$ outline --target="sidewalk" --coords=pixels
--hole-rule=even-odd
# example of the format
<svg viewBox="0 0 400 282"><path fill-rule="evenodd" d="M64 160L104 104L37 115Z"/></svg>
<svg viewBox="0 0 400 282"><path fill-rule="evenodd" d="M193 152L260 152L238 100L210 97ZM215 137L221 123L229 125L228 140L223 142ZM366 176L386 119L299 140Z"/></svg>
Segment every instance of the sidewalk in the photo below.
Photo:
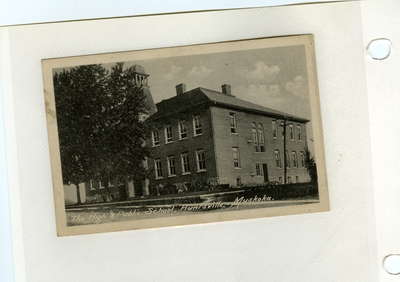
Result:
<svg viewBox="0 0 400 282"><path fill-rule="evenodd" d="M133 199L125 201L112 202L100 203L95 203L76 205L72 205L66 206L66 210L74 210L84 208L106 207L121 206L131 206L136 204L140 204L148 206L152 202L158 202L162 201L163 202L185 200L196 200L200 203L214 197L228 195L232 195L241 193L246 191L243 189L238 189L238 190L211 192L195 192L190 194L186 194L180 195L179 194L162 196L154 196L146 198L141 198Z"/></svg>
<svg viewBox="0 0 400 282"><path fill-rule="evenodd" d="M168 197L161 199L154 198L148 199L140 199L120 202L106 203L92 204L76 206L67 208L68 211L101 210L105 208L124 209L159 208L157 209L172 208L172 207L181 208L196 209L196 207L201 207L210 206L210 209L228 207L254 207L262 205L278 206L287 205L293 205L319 203L319 199L315 198L311 198L305 199L305 198L281 200L261 200L261 196L258 201L237 198L233 201L214 201L215 197L220 196L224 196L238 194L245 191L243 190L239 190L237 191L232 191L211 193L196 195L186 195L179 197ZM184 200L194 200L190 202L184 202ZM166 203L156 203L161 201ZM173 204L169 202L173 200Z"/></svg>

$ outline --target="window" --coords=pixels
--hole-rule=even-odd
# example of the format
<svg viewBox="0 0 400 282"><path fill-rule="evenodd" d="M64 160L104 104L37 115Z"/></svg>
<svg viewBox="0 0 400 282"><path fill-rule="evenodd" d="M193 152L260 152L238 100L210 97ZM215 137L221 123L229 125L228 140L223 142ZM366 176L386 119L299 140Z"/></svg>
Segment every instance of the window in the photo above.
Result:
<svg viewBox="0 0 400 282"><path fill-rule="evenodd" d="M258 142L257 126L256 123L252 123L252 139L255 149L256 153L257 152L259 151Z"/></svg>
<svg viewBox="0 0 400 282"><path fill-rule="evenodd" d="M197 170L198 172L205 171L206 171L206 167L205 152L204 150L198 150L197 149L196 154Z"/></svg>
<svg viewBox="0 0 400 282"><path fill-rule="evenodd" d="M115 181L112 182L109 178L108 180L107 177L102 177L101 180L96 181L92 180L89 181L89 186L90 190L96 190L97 188L101 189L105 189L107 184L107 187L114 187L112 186L117 185L119 184Z"/></svg>
<svg viewBox="0 0 400 282"><path fill-rule="evenodd" d="M256 153L257 152L265 152L265 142L263 125L260 122L258 125L254 122L253 121L251 130L252 132L252 141L254 145Z"/></svg>
<svg viewBox="0 0 400 282"><path fill-rule="evenodd" d="M182 173L183 174L189 174L190 172L189 158L188 153L182 153L181 156Z"/></svg>
<svg viewBox="0 0 400 282"><path fill-rule="evenodd" d="M303 151L301 151L300 154L301 163L301 167L303 167L304 169L305 165L305 155Z"/></svg>
<svg viewBox="0 0 400 282"><path fill-rule="evenodd" d="M285 131L286 133L285 126L286 128L286 123L282 121L280 124L280 125L282 129L282 139L286 138L285 137Z"/></svg>
<svg viewBox="0 0 400 282"><path fill-rule="evenodd" d="M187 130L186 121L182 120L180 121L179 121L178 125L179 133L179 137L180 139L184 139L187 138Z"/></svg>
<svg viewBox="0 0 400 282"><path fill-rule="evenodd" d="M295 182L293 183L298 183L299 181L299 177L297 176L295 176Z"/></svg>
<svg viewBox="0 0 400 282"><path fill-rule="evenodd" d="M273 120L272 123L272 130L273 138L276 139L277 137L277 125L276 120Z"/></svg>
<svg viewBox="0 0 400 282"><path fill-rule="evenodd" d="M300 142L302 139L302 127L299 125L297 125L297 138Z"/></svg>
<svg viewBox="0 0 400 282"><path fill-rule="evenodd" d="M277 168L281 168L282 167L280 154L279 150L275 150L274 152L275 162Z"/></svg>
<svg viewBox="0 0 400 282"><path fill-rule="evenodd" d="M289 132L290 140L294 140L294 129L292 124L290 124L289 127Z"/></svg>
<svg viewBox="0 0 400 282"><path fill-rule="evenodd" d="M292 151L292 157L293 167L297 168L298 167L298 163L297 154L295 151Z"/></svg>
<svg viewBox="0 0 400 282"><path fill-rule="evenodd" d="M175 176L176 174L175 157L173 156L169 156L168 158L167 156L168 172L168 176Z"/></svg>
<svg viewBox="0 0 400 282"><path fill-rule="evenodd" d="M258 133L259 151L261 152L265 152L265 147L264 132L263 125L260 123L258 126Z"/></svg>
<svg viewBox="0 0 400 282"><path fill-rule="evenodd" d="M231 133L237 133L237 129L236 114L234 113L229 113L230 123L230 127Z"/></svg>
<svg viewBox="0 0 400 282"><path fill-rule="evenodd" d="M155 164L155 178L158 179L163 178L162 168L162 164L160 159L156 159L154 160Z"/></svg>
<svg viewBox="0 0 400 282"><path fill-rule="evenodd" d="M193 118L193 124L194 132L194 136L201 135L202 133L202 126L201 122L200 115L195 115Z"/></svg>
<svg viewBox="0 0 400 282"><path fill-rule="evenodd" d="M92 190L96 190L95 183L93 180L90 180L89 183L89 190L94 191Z"/></svg>
<svg viewBox="0 0 400 282"><path fill-rule="evenodd" d="M241 186L242 185L241 178L239 175L236 179L236 184L237 186Z"/></svg>
<svg viewBox="0 0 400 282"><path fill-rule="evenodd" d="M281 183L283 183L282 179L283 181L282 177L279 177L279 183L283 184Z"/></svg>
<svg viewBox="0 0 400 282"><path fill-rule="evenodd" d="M172 126L169 125L165 127L165 142L167 143L171 143L173 140Z"/></svg>
<svg viewBox="0 0 400 282"><path fill-rule="evenodd" d="M158 146L160 145L160 141L159 132L158 130L154 130L153 132L152 130L152 142L153 146Z"/></svg>
<svg viewBox="0 0 400 282"><path fill-rule="evenodd" d="M256 164L256 174L257 176L261 176L263 175L263 171L261 167L261 164L257 163Z"/></svg>
<svg viewBox="0 0 400 282"><path fill-rule="evenodd" d="M239 148L237 147L232 147L233 157L233 164L234 168L240 168L240 155Z"/></svg>
<svg viewBox="0 0 400 282"><path fill-rule="evenodd" d="M290 184L292 183L291 176L288 176L287 179L287 183Z"/></svg>
<svg viewBox="0 0 400 282"><path fill-rule="evenodd" d="M291 167L290 157L288 152L286 149L285 154L286 161L285 159L286 163L286 167L289 168Z"/></svg>

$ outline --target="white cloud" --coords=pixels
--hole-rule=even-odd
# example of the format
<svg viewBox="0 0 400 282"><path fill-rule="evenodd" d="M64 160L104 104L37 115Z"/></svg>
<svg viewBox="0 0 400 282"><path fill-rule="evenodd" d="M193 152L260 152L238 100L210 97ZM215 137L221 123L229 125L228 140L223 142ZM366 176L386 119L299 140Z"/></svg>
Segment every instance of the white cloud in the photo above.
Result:
<svg viewBox="0 0 400 282"><path fill-rule="evenodd" d="M245 76L246 79L250 82L257 82L268 83L273 81L277 76L280 72L280 67L277 65L268 65L264 62L262 61L258 61L250 68L243 68L239 70L240 73Z"/></svg>
<svg viewBox="0 0 400 282"><path fill-rule="evenodd" d="M247 89L248 93L247 94L255 98L266 97L278 97L280 94L280 86L276 84L250 84Z"/></svg>
<svg viewBox="0 0 400 282"><path fill-rule="evenodd" d="M278 84L250 84L248 85L244 85L238 86L236 91L233 94L237 96L238 98L252 102L256 104L285 112L303 117L309 117L309 107L307 103L309 101L303 96L295 96L291 93L284 91L286 89L286 85L282 86Z"/></svg>
<svg viewBox="0 0 400 282"><path fill-rule="evenodd" d="M188 72L188 76L192 78L192 79L201 80L202 80L210 75L210 74L214 71L209 68L203 65L199 65L201 66L196 66L192 67L190 71Z"/></svg>
<svg viewBox="0 0 400 282"><path fill-rule="evenodd" d="M282 97L280 85L276 84L251 84L246 86L239 86L234 94L239 98L264 106L270 106L278 103L279 104L283 102L284 97Z"/></svg>
<svg viewBox="0 0 400 282"><path fill-rule="evenodd" d="M168 72L164 75L164 79L167 80L172 80L176 78L178 74L182 71L182 67L174 65L172 65L169 71L170 72Z"/></svg>
<svg viewBox="0 0 400 282"><path fill-rule="evenodd" d="M286 82L285 87L286 91L295 96L302 97L306 97L307 93L307 86L306 81L303 76L298 75L290 81Z"/></svg>

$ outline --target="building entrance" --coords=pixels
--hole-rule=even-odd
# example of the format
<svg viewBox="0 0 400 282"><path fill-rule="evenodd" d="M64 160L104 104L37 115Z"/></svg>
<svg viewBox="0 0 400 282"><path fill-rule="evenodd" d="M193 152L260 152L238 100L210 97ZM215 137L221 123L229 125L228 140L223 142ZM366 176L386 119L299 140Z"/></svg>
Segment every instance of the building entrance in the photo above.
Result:
<svg viewBox="0 0 400 282"><path fill-rule="evenodd" d="M264 182L269 182L268 169L268 167L266 163L265 163L262 165L263 169Z"/></svg>

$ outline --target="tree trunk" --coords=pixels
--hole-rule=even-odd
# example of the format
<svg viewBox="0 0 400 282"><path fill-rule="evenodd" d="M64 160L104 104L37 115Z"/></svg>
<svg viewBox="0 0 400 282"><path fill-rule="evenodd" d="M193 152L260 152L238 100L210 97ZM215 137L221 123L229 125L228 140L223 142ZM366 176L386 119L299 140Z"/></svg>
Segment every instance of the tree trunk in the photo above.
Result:
<svg viewBox="0 0 400 282"><path fill-rule="evenodd" d="M105 189L106 193L107 197L106 195L107 200L105 201L110 202L114 199L112 199L112 195L111 190L109 186L108 179L106 179L105 184Z"/></svg>
<svg viewBox="0 0 400 282"><path fill-rule="evenodd" d="M77 202L78 205L82 204L80 192L80 189L79 184L75 184L76 188Z"/></svg>
<svg viewBox="0 0 400 282"><path fill-rule="evenodd" d="M149 184L149 179L145 178L142 182L142 188L143 190L142 195L144 196L148 196L150 195Z"/></svg>

